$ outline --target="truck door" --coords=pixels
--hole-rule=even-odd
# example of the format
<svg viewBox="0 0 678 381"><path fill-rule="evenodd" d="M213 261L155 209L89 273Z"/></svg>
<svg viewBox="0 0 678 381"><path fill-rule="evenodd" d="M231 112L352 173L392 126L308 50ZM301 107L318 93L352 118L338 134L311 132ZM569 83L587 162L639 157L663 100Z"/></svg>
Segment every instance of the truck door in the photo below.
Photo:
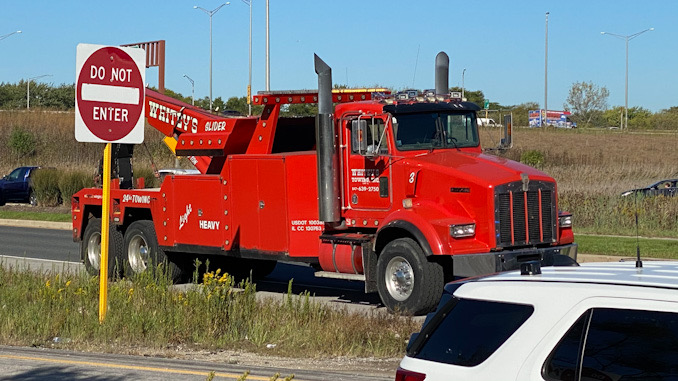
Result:
<svg viewBox="0 0 678 381"><path fill-rule="evenodd" d="M356 120L345 121L345 126L348 130L349 139L344 157L348 157L346 170L344 171L346 178L344 182L346 201L351 209L358 210L388 210L391 205L391 182L389 166L389 141L386 131L386 121L378 117L366 116Z"/></svg>

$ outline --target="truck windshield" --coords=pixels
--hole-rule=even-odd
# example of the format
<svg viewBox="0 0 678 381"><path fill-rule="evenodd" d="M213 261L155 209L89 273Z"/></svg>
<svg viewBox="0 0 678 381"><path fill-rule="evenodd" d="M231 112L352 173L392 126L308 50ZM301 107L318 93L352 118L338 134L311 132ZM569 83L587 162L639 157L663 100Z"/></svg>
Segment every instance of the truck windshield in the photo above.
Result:
<svg viewBox="0 0 678 381"><path fill-rule="evenodd" d="M475 147L479 145L476 123L476 117L474 112L429 112L425 113L397 114L392 118L396 148L402 151L441 148L452 148Z"/></svg>

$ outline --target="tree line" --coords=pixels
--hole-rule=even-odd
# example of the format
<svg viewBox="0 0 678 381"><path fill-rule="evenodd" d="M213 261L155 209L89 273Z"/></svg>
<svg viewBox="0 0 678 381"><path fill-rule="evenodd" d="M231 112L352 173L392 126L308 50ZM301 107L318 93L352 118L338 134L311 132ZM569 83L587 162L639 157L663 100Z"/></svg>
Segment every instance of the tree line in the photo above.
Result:
<svg viewBox="0 0 678 381"><path fill-rule="evenodd" d="M30 89L29 82L22 80L17 83L0 83L0 109L5 110L22 109L26 109L29 102L31 107L58 110L70 110L75 108L75 84L62 84L58 86L30 81ZM28 100L30 95L30 103Z"/></svg>
<svg viewBox="0 0 678 381"><path fill-rule="evenodd" d="M572 112L571 118L580 127L620 127L624 125L624 106L608 107L609 91L604 87L600 87L591 82L575 82L571 87L563 109ZM30 95L27 93L29 83L23 80L17 83L0 83L0 110L26 109L29 95L31 107L58 110L72 110L75 106L75 84L62 84L58 86L31 81L30 86ZM642 107L635 106L628 109L628 128L635 130L678 130L678 105L655 113ZM511 112L513 116L513 124L517 126L528 126L528 111L541 109L537 102L528 102L516 105L503 105L491 101L488 108L504 114ZM220 97L213 98L213 108L214 112L230 115L248 115L248 100L244 97L230 97L225 101ZM317 111L317 104L295 104L284 106L281 112L283 116L298 115L296 116L314 115ZM209 109L209 97L193 98L166 88L165 94L189 104L194 103L197 108ZM483 107L485 96L482 90L465 90L464 95L467 100ZM260 115L264 107L252 105L252 115ZM451 87L451 91L461 91L461 87ZM338 89L346 86L335 85Z"/></svg>

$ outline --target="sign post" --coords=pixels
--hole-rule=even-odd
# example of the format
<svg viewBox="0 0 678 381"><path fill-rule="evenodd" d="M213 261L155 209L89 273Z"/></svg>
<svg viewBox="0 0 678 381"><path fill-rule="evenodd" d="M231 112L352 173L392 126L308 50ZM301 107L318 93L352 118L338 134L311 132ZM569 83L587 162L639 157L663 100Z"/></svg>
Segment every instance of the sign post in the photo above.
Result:
<svg viewBox="0 0 678 381"><path fill-rule="evenodd" d="M107 300L109 232L110 220L111 143L139 144L143 142L144 134L144 115L145 51L140 48L120 47L85 44L78 44L76 54L76 92L75 139L80 142L106 143L103 161L102 216L100 278L99 321L103 322L106 314Z"/></svg>

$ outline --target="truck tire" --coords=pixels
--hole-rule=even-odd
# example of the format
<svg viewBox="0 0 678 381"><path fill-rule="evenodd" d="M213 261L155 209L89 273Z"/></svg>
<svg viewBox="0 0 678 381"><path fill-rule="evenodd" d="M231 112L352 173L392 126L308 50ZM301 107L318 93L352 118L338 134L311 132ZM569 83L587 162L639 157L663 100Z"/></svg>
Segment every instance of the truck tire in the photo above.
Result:
<svg viewBox="0 0 678 381"><path fill-rule="evenodd" d="M140 220L132 223L126 230L124 237L125 275L129 277L146 271L150 271L154 274L158 274L159 268L163 270L172 282L177 283L181 278L181 269L175 262L171 261L163 250L159 247L156 232L152 221L148 220Z"/></svg>
<svg viewBox="0 0 678 381"><path fill-rule="evenodd" d="M420 315L432 311L436 306L442 293L444 285L444 273L441 265L427 260L421 247L412 238L399 238L388 243L379 255L377 262L377 288L383 304L392 312L397 312L409 315Z"/></svg>
<svg viewBox="0 0 678 381"><path fill-rule="evenodd" d="M2 192L0 189L0 206L4 206L5 204L4 195L3 197Z"/></svg>
<svg viewBox="0 0 678 381"><path fill-rule="evenodd" d="M81 244L81 255L86 269L89 274L95 276L100 274L101 248L101 241L102 221L98 217L90 220L84 232ZM114 226L109 224L109 239L108 262L108 279L117 279L122 275L123 243L123 234Z"/></svg>

